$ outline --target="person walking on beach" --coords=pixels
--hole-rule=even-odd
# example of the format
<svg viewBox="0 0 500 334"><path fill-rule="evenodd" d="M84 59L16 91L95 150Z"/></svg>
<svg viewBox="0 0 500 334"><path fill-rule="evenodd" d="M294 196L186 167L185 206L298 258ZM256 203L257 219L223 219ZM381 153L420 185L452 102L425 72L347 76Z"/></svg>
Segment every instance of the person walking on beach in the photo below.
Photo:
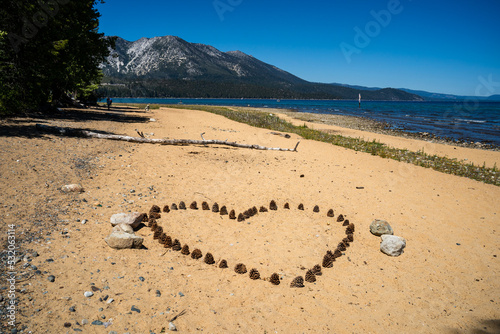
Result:
<svg viewBox="0 0 500 334"><path fill-rule="evenodd" d="M109 96L107 99L107 107L109 111L110 109L110 107L112 103L112 100Z"/></svg>

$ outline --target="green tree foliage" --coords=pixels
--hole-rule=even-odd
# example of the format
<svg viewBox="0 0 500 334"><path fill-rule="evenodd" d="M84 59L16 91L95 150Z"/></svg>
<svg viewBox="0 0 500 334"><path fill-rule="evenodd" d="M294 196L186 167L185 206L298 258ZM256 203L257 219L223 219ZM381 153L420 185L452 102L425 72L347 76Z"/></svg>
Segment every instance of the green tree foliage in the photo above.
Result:
<svg viewBox="0 0 500 334"><path fill-rule="evenodd" d="M109 53L109 49L115 41L98 32L99 14L95 6L99 0L3 0L0 10L0 114L16 114L23 111L37 108L49 101L59 101L66 97L68 93L80 95L89 94L89 88L98 83L102 76L100 67Z"/></svg>

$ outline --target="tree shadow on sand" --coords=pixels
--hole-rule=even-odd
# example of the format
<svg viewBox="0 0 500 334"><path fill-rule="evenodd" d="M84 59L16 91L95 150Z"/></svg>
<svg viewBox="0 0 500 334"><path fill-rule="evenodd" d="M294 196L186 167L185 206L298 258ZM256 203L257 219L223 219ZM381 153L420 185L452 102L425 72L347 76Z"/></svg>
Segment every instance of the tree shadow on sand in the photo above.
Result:
<svg viewBox="0 0 500 334"><path fill-rule="evenodd" d="M84 109L78 109L74 108L57 110L42 114L38 113L34 114L29 114L21 117L7 118L0 125L0 137L42 138L46 136L37 130L34 123L48 123L51 121L80 122L93 121L102 121L124 123L144 123L149 122L149 117L136 114L142 111L136 108L124 107L118 107L109 109L100 107L102 108ZM104 131L97 131L94 129L81 129L106 134L112 134Z"/></svg>
<svg viewBox="0 0 500 334"><path fill-rule="evenodd" d="M500 319L493 319L489 320L481 320L479 328L472 329L468 331L463 331L455 329L453 329L448 333L453 334L465 334L463 333L472 334L495 334L500 333Z"/></svg>

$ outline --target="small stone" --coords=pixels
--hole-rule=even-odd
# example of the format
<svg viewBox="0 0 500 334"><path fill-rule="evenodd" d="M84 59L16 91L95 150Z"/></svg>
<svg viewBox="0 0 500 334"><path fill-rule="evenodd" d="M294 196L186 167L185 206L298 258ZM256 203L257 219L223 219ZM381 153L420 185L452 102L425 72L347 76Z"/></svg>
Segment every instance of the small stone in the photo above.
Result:
<svg viewBox="0 0 500 334"><path fill-rule="evenodd" d="M85 325L89 323L90 322L86 319L83 319L82 321L82 325Z"/></svg>
<svg viewBox="0 0 500 334"><path fill-rule="evenodd" d="M64 325L64 327L68 328L71 327L71 323L67 322L65 322Z"/></svg>
<svg viewBox="0 0 500 334"><path fill-rule="evenodd" d="M113 302L115 300L113 298L109 298L107 301L107 304L109 304Z"/></svg>
<svg viewBox="0 0 500 334"><path fill-rule="evenodd" d="M125 224L129 225L134 229L138 227L144 219L145 213L133 212L131 213L120 213L112 215L110 219L112 226L115 226L121 224Z"/></svg>
<svg viewBox="0 0 500 334"><path fill-rule="evenodd" d="M181 292L178 293L180 297L184 297L185 295Z"/></svg>
<svg viewBox="0 0 500 334"><path fill-rule="evenodd" d="M50 282L54 282L55 280L55 276L54 275L50 275L49 277L48 275L48 279Z"/></svg>
<svg viewBox="0 0 500 334"><path fill-rule="evenodd" d="M122 231L113 231L110 235L104 239L107 244L112 248L116 249L139 248L141 248L144 240L142 237Z"/></svg>
<svg viewBox="0 0 500 334"><path fill-rule="evenodd" d="M169 330L172 331L177 331L177 329L174 323L170 322L169 323Z"/></svg>
<svg viewBox="0 0 500 334"><path fill-rule="evenodd" d="M84 296L88 298L93 296L94 295L93 292L89 291L85 291L84 294Z"/></svg>
<svg viewBox="0 0 500 334"><path fill-rule="evenodd" d="M370 228L370 232L375 235L377 236L386 235L393 235L393 232L394 233L392 228L387 221L378 219L376 219L371 223Z"/></svg>
<svg viewBox="0 0 500 334"><path fill-rule="evenodd" d="M93 325L103 325L103 322L99 320L96 320L91 323Z"/></svg>
<svg viewBox="0 0 500 334"><path fill-rule="evenodd" d="M81 224L86 224L87 223L87 219L85 219L81 221Z"/></svg>
<svg viewBox="0 0 500 334"><path fill-rule="evenodd" d="M160 290L156 290L156 297L161 297L161 293Z"/></svg>
<svg viewBox="0 0 500 334"><path fill-rule="evenodd" d="M131 311L138 312L136 313L141 313L140 309L136 308L134 304L131 308Z"/></svg>
<svg viewBox="0 0 500 334"><path fill-rule="evenodd" d="M140 281L144 282L145 280L145 278L141 276L139 278Z"/></svg>
<svg viewBox="0 0 500 334"><path fill-rule="evenodd" d="M67 193L73 192L76 193L80 193L84 192L84 188L81 185L77 184L71 184L67 185L64 185L61 189L62 192Z"/></svg>
<svg viewBox="0 0 500 334"><path fill-rule="evenodd" d="M401 255L404 251L403 251L406 246L406 241L404 238L392 235L388 235L386 234L381 236L381 239L380 250L384 253L390 256L397 256Z"/></svg>
<svg viewBox="0 0 500 334"><path fill-rule="evenodd" d="M119 224L113 227L112 231L118 231L125 232L130 234L134 234L133 228L129 225L127 224L122 224L124 223L120 224Z"/></svg>
<svg viewBox="0 0 500 334"><path fill-rule="evenodd" d="M73 306L69 308L69 311L72 312L76 312L76 310L75 306Z"/></svg>

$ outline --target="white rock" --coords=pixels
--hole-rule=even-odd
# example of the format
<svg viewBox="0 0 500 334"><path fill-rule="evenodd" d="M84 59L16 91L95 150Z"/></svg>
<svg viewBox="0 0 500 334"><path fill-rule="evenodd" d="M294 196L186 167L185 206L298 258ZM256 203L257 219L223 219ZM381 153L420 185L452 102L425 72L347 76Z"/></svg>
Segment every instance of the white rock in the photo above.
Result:
<svg viewBox="0 0 500 334"><path fill-rule="evenodd" d="M108 304L112 303L114 300L113 298L109 298L107 301Z"/></svg>
<svg viewBox="0 0 500 334"><path fill-rule="evenodd" d="M177 331L177 329L174 323L170 322L169 323L169 330L172 331Z"/></svg>
<svg viewBox="0 0 500 334"><path fill-rule="evenodd" d="M113 231L110 235L104 239L107 244L112 248L117 249L140 248L142 245L144 240L142 237L122 231Z"/></svg>
<svg viewBox="0 0 500 334"><path fill-rule="evenodd" d="M150 118L150 122L156 122L156 119L152 118Z"/></svg>
<svg viewBox="0 0 500 334"><path fill-rule="evenodd" d="M75 192L79 193L84 192L84 188L81 185L77 184L71 184L67 185L64 185L61 189L64 193Z"/></svg>
<svg viewBox="0 0 500 334"><path fill-rule="evenodd" d="M133 229L130 225L121 223L123 224L121 224L114 226L112 231L120 231L125 232L130 234L134 234L134 230Z"/></svg>
<svg viewBox="0 0 500 334"><path fill-rule="evenodd" d="M85 297L92 297L93 296L93 292L89 291L85 291L84 294Z"/></svg>
<svg viewBox="0 0 500 334"><path fill-rule="evenodd" d="M115 226L121 224L125 224L129 225L133 228L137 228L141 223L143 219L145 214L137 212L133 212L131 213L120 213L112 215L110 219L112 226Z"/></svg>
<svg viewBox="0 0 500 334"><path fill-rule="evenodd" d="M380 250L384 253L391 256L398 256L402 254L404 249L406 246L406 241L404 238L392 235L391 235L386 234L381 236L381 239Z"/></svg>

